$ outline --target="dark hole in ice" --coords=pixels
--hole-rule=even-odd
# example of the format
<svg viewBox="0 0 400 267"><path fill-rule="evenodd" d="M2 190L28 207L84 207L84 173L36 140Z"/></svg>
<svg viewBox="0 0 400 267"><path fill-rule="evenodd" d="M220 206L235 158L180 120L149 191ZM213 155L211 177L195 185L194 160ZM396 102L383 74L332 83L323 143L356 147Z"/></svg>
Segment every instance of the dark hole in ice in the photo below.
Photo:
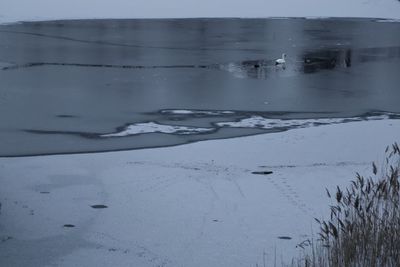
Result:
<svg viewBox="0 0 400 267"><path fill-rule="evenodd" d="M41 191L40 194L49 194L51 192L47 191Z"/></svg>
<svg viewBox="0 0 400 267"><path fill-rule="evenodd" d="M252 173L252 174L267 175L274 173L271 171L255 171L253 172Z"/></svg>
<svg viewBox="0 0 400 267"><path fill-rule="evenodd" d="M72 224L71 224L64 224L63 227L68 228L72 228L76 226Z"/></svg>
<svg viewBox="0 0 400 267"><path fill-rule="evenodd" d="M293 237L285 236L278 236L278 239L287 240L291 240L292 238Z"/></svg>
<svg viewBox="0 0 400 267"><path fill-rule="evenodd" d="M91 207L95 209L101 209L108 208L108 206L100 204L101 205L92 205Z"/></svg>
<svg viewBox="0 0 400 267"><path fill-rule="evenodd" d="M219 220L215 219L214 218L213 222L219 222Z"/></svg>

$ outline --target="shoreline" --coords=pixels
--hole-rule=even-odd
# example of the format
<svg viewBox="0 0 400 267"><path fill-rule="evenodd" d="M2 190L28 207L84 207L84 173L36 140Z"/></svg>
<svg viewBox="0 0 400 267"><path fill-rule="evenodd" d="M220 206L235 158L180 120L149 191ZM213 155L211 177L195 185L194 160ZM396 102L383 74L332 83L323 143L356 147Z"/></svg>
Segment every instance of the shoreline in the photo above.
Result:
<svg viewBox="0 0 400 267"><path fill-rule="evenodd" d="M0 158L16 158L57 155L89 154L96 153L102 153L126 151L133 151L146 149L163 148L185 145L206 141L216 140L220 140L268 134L280 133L297 129L343 124L362 121L397 120L400 118L400 113L371 111L358 116L348 117L338 117L298 119L288 119L264 117L257 112L251 115L251 112L247 112L247 115L234 120L222 120L219 122L211 122L209 127L203 128L169 124L160 124L156 121L129 123L115 129L115 132L109 133L97 133L49 131L31 130L31 132L41 135L76 135L77 137L98 140L113 138L126 138L130 136L134 137L149 134L184 135L188 136L194 134L201 135L214 134L224 129L239 129L259 131L258 132L238 134L227 136L212 137L201 139L196 138L192 140L184 140L180 142L170 143L163 145L152 145L92 151L80 151L39 153L35 153L16 155L0 155ZM200 131L196 133L196 129L208 129L203 133ZM183 130L188 132L179 133ZM194 111L184 110L190 112ZM136 127L136 129L131 128Z"/></svg>
<svg viewBox="0 0 400 267"><path fill-rule="evenodd" d="M251 0L245 3L239 2L234 3L224 0L217 3L210 0L204 1L200 4L193 0L189 1L175 0L171 3L149 2L145 4L138 5L133 2L125 0L117 0L111 4L103 0L97 1L95 6L90 2L84 2L73 0L67 5L62 1L41 0L40 3L30 3L26 1L4 0L0 5L0 10L7 10L7 13L0 13L0 21L44 20L59 19L104 18L208 18L222 17L235 18L298 17L372 17L379 18L400 19L400 4L396 1L369 1L355 0L351 2L340 0L333 2L327 1L309 0L300 2L293 0L280 2Z"/></svg>
<svg viewBox="0 0 400 267"><path fill-rule="evenodd" d="M143 17L95 17L91 18L85 17L71 17L49 18L36 18L19 19L3 20L2 21L0 17L0 26L14 25L26 23L58 22L71 21L86 21L107 20L114 21L125 20L148 21L169 21L192 20L262 20L289 20L293 19L304 20L319 20L323 21L334 20L346 20L363 21L361 20L370 21L374 21L380 23L400 23L400 17L389 17L359 16L361 17L353 16L297 16L281 17L277 16L255 17L242 17L237 17L163 17L157 17L153 18Z"/></svg>
<svg viewBox="0 0 400 267"><path fill-rule="evenodd" d="M350 20L400 20L400 18L396 19L396 18L381 16L304 16L298 15L300 16L262 16L258 17L234 16L224 16L184 17L105 17L89 17L53 18L49 18L42 20L29 19L15 20L16 19L4 22L7 23L36 22L53 22L62 21L97 20L155 20L153 21L162 20L223 20L227 19L236 20L261 20L298 19L309 19L313 20L316 19L327 20L331 19L335 20L339 19Z"/></svg>

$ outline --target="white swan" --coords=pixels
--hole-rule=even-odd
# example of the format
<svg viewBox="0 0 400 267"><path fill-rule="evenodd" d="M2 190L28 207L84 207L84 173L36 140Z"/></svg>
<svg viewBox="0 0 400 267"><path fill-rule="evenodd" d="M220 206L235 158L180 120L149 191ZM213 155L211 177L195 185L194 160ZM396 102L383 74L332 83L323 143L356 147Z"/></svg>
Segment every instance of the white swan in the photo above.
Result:
<svg viewBox="0 0 400 267"><path fill-rule="evenodd" d="M275 65L277 66L278 65L285 65L286 63L286 59L285 61L286 57L286 55L284 52L282 55L282 58L280 58L275 61Z"/></svg>

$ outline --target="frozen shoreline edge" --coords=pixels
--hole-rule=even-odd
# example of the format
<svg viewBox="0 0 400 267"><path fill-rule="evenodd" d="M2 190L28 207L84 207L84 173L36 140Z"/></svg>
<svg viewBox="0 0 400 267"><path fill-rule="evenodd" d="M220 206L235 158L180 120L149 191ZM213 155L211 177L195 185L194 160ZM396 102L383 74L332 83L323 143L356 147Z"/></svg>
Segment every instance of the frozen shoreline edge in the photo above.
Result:
<svg viewBox="0 0 400 267"><path fill-rule="evenodd" d="M173 149L186 146L199 145L210 142L211 143L234 142L240 139L265 138L271 135L280 135L282 136L291 135L292 130L293 131L305 130L311 132L319 132L318 128L333 127L344 128L348 125L352 126L361 123L371 124L391 121L395 123L397 122L400 123L400 119L387 117L379 119L346 121L338 123L316 125L312 126L303 127L288 129L280 131L264 133L248 134L238 136L230 137L225 137L201 140L190 141L183 143L167 145L136 148L119 149L103 151L90 151L59 153L43 153L23 155L0 156L0 160L5 159L32 158L41 157L64 156L80 156L101 154L126 153L134 153L137 151L141 151L163 149ZM400 143L400 135L398 141Z"/></svg>
<svg viewBox="0 0 400 267"><path fill-rule="evenodd" d="M283 121L283 126L281 126L276 129L271 128L271 132L266 132L246 134L232 137L225 137L197 140L189 141L164 145L160 145L143 147L129 148L92 151L65 152L45 153L37 153L18 155L8 155L0 156L0 158L15 158L34 157L58 155L63 155L107 153L118 152L163 148L167 148L198 143L201 142L227 140L239 138L244 138L254 136L276 134L284 134L284 133L299 129L318 128L324 126L330 126L348 124L360 122L368 122L392 120L400 120L399 114L384 112L380 114L371 115L367 117L358 116L346 118L312 119L287 119L283 120L279 119L271 119L260 117L261 121L258 119L253 122L251 120L256 117L250 117L230 122L223 122L215 123L215 125L236 125L236 128L245 128L252 129L255 125L262 128L268 126L268 120L271 121ZM94 138L113 138L112 135L116 138L128 136L120 133L124 133L124 129L129 129L129 127L143 124L147 129L147 124L150 124L150 129L153 127L158 128L159 126L173 129L174 127L180 130L187 128L190 129L198 129L195 127L191 127L171 125L155 124L152 121L147 123L127 124L126 126L117 128L121 130L114 133L106 134L96 134L99 136ZM150 132L148 133L136 133L131 135L142 134L160 133L167 134L175 134L177 133L159 132ZM206 132L219 130L212 128L198 128L203 130ZM245 122L250 119L251 127L245 124L241 126L241 122ZM92 133L73 133L77 135L95 135ZM295 125L291 128L287 126L291 124ZM260 122L267 122L264 126ZM296 126L296 122L302 122ZM52 133L44 133L47 134L54 134ZM202 134L201 132L197 134Z"/></svg>

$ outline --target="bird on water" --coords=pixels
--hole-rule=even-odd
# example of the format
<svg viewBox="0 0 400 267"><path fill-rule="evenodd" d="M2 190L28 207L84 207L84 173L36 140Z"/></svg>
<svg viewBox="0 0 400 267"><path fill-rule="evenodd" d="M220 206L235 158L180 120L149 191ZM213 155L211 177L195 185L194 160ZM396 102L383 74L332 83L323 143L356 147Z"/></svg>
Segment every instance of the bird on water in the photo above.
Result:
<svg viewBox="0 0 400 267"><path fill-rule="evenodd" d="M286 64L286 55L284 52L282 55L282 58L280 58L275 61L275 65L278 66L278 65L282 65Z"/></svg>

